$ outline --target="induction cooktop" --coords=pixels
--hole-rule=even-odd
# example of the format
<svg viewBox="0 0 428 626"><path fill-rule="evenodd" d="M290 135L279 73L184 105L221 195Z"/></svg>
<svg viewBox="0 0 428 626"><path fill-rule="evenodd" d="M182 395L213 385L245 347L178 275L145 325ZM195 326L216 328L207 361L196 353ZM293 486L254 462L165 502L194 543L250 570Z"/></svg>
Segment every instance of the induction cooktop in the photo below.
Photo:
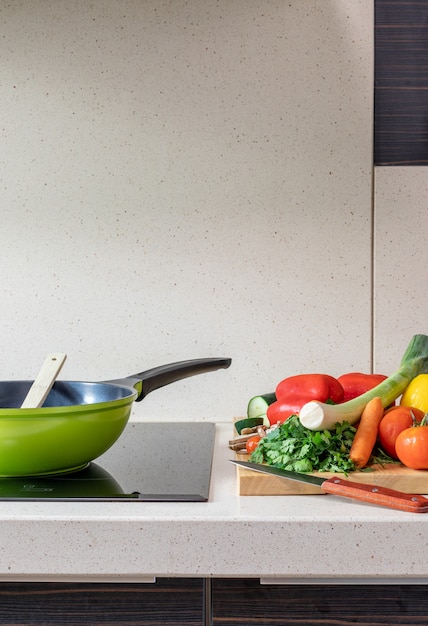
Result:
<svg viewBox="0 0 428 626"><path fill-rule="evenodd" d="M177 502L204 502L208 501L215 436L215 423L179 422L142 423L129 423L120 437L110 449L82 470L52 476L0 478L0 501L90 501Z"/></svg>

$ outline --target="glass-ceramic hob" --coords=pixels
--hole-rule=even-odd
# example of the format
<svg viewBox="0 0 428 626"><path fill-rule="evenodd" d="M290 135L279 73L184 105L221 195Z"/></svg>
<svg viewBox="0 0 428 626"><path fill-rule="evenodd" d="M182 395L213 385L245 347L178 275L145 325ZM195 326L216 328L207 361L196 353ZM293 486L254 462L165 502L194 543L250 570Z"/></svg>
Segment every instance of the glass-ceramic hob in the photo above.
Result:
<svg viewBox="0 0 428 626"><path fill-rule="evenodd" d="M203 502L208 500L215 435L215 424L207 422L165 422L154 423L134 422L127 425L123 433L111 448L85 468L79 471L49 476L0 478L0 500L15 501L70 501Z"/></svg>

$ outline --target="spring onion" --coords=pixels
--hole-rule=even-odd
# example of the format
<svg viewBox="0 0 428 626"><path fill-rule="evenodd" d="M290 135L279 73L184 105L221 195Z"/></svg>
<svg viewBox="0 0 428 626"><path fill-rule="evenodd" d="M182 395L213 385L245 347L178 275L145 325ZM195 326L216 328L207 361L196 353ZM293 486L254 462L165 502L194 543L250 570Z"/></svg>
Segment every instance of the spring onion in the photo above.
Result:
<svg viewBox="0 0 428 626"><path fill-rule="evenodd" d="M419 334L414 336L411 340L402 359L398 370L378 385L367 392L359 396L341 404L332 405L314 401L305 404L300 411L299 415L301 423L308 429L315 431L333 428L336 423L346 422L353 424L359 420L365 407L370 400L377 396L381 398L383 406L387 407L401 395L412 380L419 374L428 373L428 336Z"/></svg>

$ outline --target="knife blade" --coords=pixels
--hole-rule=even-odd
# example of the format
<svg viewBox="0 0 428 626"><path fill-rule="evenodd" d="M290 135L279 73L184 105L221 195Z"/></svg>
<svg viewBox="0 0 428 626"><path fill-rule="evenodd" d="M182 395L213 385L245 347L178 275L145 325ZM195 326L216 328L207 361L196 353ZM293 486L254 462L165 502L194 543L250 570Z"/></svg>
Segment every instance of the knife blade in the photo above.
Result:
<svg viewBox="0 0 428 626"><path fill-rule="evenodd" d="M322 477L290 471L263 464L237 460L230 460L234 464L258 472L272 475L283 478L317 485L326 493L357 500L406 512L423 513L428 513L428 498L417 494L408 494L385 487L350 481L337 476L326 479Z"/></svg>

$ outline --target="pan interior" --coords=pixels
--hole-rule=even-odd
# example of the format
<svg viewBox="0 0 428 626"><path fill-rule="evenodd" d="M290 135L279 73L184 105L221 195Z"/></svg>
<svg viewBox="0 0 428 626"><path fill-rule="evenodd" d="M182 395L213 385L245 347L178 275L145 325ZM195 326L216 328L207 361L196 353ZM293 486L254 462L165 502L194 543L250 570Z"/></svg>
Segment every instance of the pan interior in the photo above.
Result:
<svg viewBox="0 0 428 626"><path fill-rule="evenodd" d="M119 400L126 398L131 398L137 393L133 388L114 384L71 381L56 381L53 387L45 401L43 408L48 407L58 407L82 405L94 404ZM31 386L33 381L6 381L0 383L0 409L7 409L20 408L23 401Z"/></svg>

